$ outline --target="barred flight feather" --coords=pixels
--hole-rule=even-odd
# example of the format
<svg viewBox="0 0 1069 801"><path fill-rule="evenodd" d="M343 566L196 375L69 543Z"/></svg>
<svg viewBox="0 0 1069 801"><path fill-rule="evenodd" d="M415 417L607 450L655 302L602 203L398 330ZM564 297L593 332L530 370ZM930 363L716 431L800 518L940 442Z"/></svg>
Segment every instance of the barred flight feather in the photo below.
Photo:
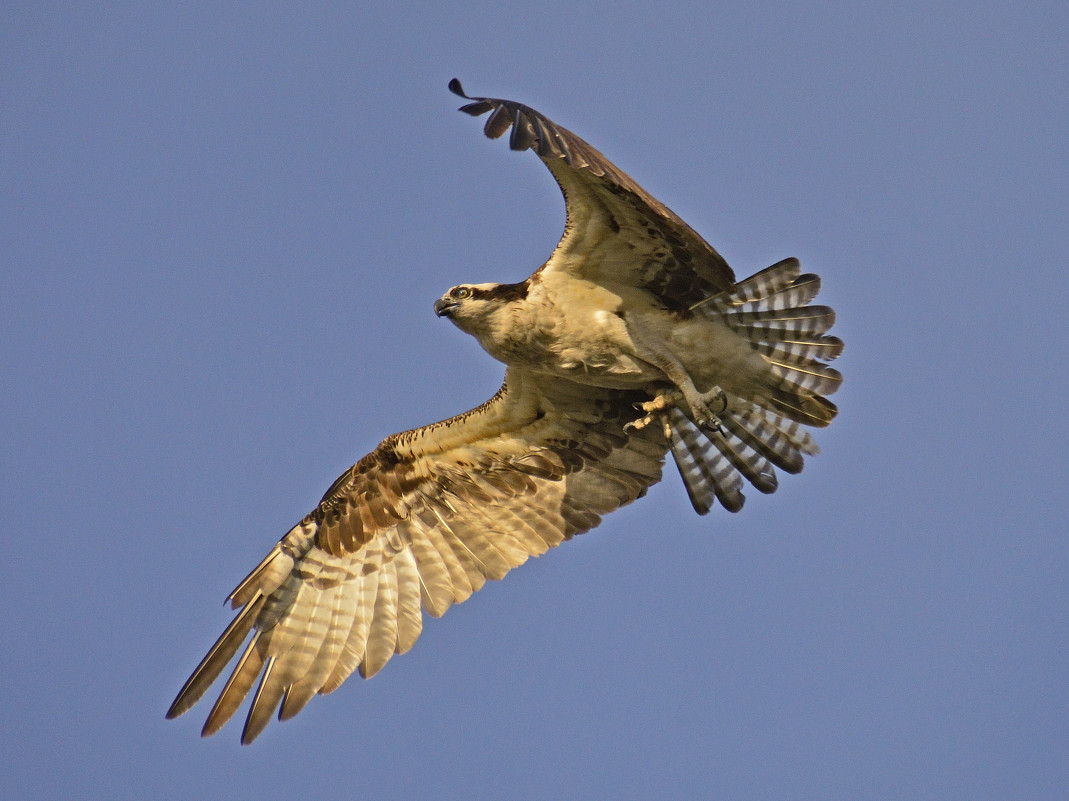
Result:
<svg viewBox="0 0 1069 801"><path fill-rule="evenodd" d="M801 393L788 389L774 388L770 394L768 404L771 409L797 422L816 427L826 427L837 414L837 407L831 402L820 396Z"/></svg>
<svg viewBox="0 0 1069 801"><path fill-rule="evenodd" d="M481 589L487 577L485 569L481 563L465 542L459 537L446 521L441 512L438 512L438 531L446 545L455 555L464 575L462 586L468 587L468 593L462 597L465 599L472 593ZM462 599L458 598L458 602Z"/></svg>
<svg viewBox="0 0 1069 801"><path fill-rule="evenodd" d="M767 494L774 492L778 485L775 472L768 460L733 431L731 425L726 425L720 430L707 434L708 438L729 463L748 481L761 492ZM725 416L725 422L731 417Z"/></svg>
<svg viewBox="0 0 1069 801"><path fill-rule="evenodd" d="M282 551L281 543L274 547L260 564L232 591L228 598L234 609L248 604L256 592L269 596L288 577L293 568L293 559ZM293 534L292 529L287 538Z"/></svg>
<svg viewBox="0 0 1069 801"><path fill-rule="evenodd" d="M322 634L322 643L302 677L296 681L286 690L279 713L279 719L283 721L293 718L323 686L333 670L341 654L343 644L342 631L349 631L356 609L350 598L348 585L340 585L333 588L333 592L329 599L330 605L330 617Z"/></svg>
<svg viewBox="0 0 1069 801"><path fill-rule="evenodd" d="M259 685L253 697L242 732L241 740L244 745L253 741L263 730L274 714L277 707L285 690L285 686L275 679L274 675L277 662L277 657L271 656L266 660Z"/></svg>
<svg viewBox="0 0 1069 801"><path fill-rule="evenodd" d="M286 657L276 665L274 680L284 688L296 681L307 672L326 634L331 610L326 604L335 590L320 591L309 582L301 582L295 599L288 613L280 619L273 631L273 655L277 658Z"/></svg>
<svg viewBox="0 0 1069 801"><path fill-rule="evenodd" d="M771 364L784 383L794 390L821 395L832 394L838 389L842 382L842 377L838 370L818 363L800 364L783 361L772 361Z"/></svg>
<svg viewBox="0 0 1069 801"><path fill-rule="evenodd" d="M395 652L397 640L397 616L398 584L394 565L392 561L382 566L378 572L378 585L363 658L359 666L360 674L367 679L374 676L386 663Z"/></svg>
<svg viewBox="0 0 1069 801"><path fill-rule="evenodd" d="M751 448L757 451L770 460L772 464L788 473L795 474L801 472L804 462L802 453L813 453L813 450L803 450L795 440L787 433L792 427L797 428L797 424L776 415L773 420L757 409L752 409L743 412L725 415L722 423L731 430Z"/></svg>
<svg viewBox="0 0 1069 801"><path fill-rule="evenodd" d="M394 560L398 581L397 620L397 641L396 654L403 654L412 648L422 631L421 598L419 571L411 551L406 549L397 555Z"/></svg>
<svg viewBox="0 0 1069 801"><path fill-rule="evenodd" d="M468 573L444 531L438 524L438 516L429 508L427 512L433 514L433 521L421 520L418 528L412 532L413 549L420 565L424 564L421 555L423 545L417 550L414 544L417 540L433 548L447 573L448 602L441 606L439 616L445 612L452 603L462 603L479 587L472 585L468 577Z"/></svg>
<svg viewBox="0 0 1069 801"><path fill-rule="evenodd" d="M700 515L705 515L711 510L715 502L716 494L713 481L704 462L703 457L692 454L674 428L668 431L668 439L673 459L694 510Z"/></svg>
<svg viewBox="0 0 1069 801"><path fill-rule="evenodd" d="M738 283L730 290L703 298L693 305L691 309L710 313L721 314L734 308L745 307L763 300L789 287L800 274L800 262L794 258L788 258L769 267Z"/></svg>
<svg viewBox="0 0 1069 801"><path fill-rule="evenodd" d="M207 718L202 731L202 736L207 736L216 732L232 717L250 690L264 665L264 650L260 641L267 638L262 631L256 631L235 666Z"/></svg>
<svg viewBox="0 0 1069 801"><path fill-rule="evenodd" d="M320 692L329 693L338 687L363 661L378 591L379 571L357 577L353 582L353 591L356 598L356 610L349 631L345 636L342 651L330 675Z"/></svg>
<svg viewBox="0 0 1069 801"><path fill-rule="evenodd" d="M697 512L708 512L710 491L730 510L738 510L743 504L742 477L762 492L774 492L777 482L773 466L793 473L802 470L803 454L817 451L812 439L798 424L825 426L837 412L834 405L821 396L837 391L842 381L840 372L824 364L842 354L842 340L825 334L835 320L834 311L825 306L808 306L822 288L818 276L802 273L797 259L786 259L737 284L734 291L715 294L692 307L707 317L720 320L748 340L752 348L767 360L778 383L770 390L766 400L749 408L724 410L718 429L709 431L706 443L700 438L704 436L678 408L668 414L671 450Z"/></svg>
<svg viewBox="0 0 1069 801"><path fill-rule="evenodd" d="M771 361L792 365L806 366L807 365L835 360L843 351L843 343L839 338L831 336L820 336L805 340L783 340L775 342L752 342L751 345Z"/></svg>
<svg viewBox="0 0 1069 801"><path fill-rule="evenodd" d="M258 592L237 615L215 643L184 685L175 702L166 714L169 719L181 715L200 699L237 652L256 620L266 600L266 596Z"/></svg>
<svg viewBox="0 0 1069 801"><path fill-rule="evenodd" d="M441 617L454 601L453 583L446 562L425 530L420 523L413 523L402 528L402 535L415 564L420 584L421 603L424 610L433 617ZM420 526L419 534L413 534L412 526Z"/></svg>
<svg viewBox="0 0 1069 801"><path fill-rule="evenodd" d="M743 480L739 473L710 440L678 407L673 407L668 412L671 449L681 476L687 488L695 509L700 514L705 514L711 509L714 496L729 511L740 511L744 502L742 491Z"/></svg>
<svg viewBox="0 0 1069 801"><path fill-rule="evenodd" d="M824 334L835 322L835 313L830 307L820 305L789 309L726 313L723 319L729 326L753 339L782 340Z"/></svg>

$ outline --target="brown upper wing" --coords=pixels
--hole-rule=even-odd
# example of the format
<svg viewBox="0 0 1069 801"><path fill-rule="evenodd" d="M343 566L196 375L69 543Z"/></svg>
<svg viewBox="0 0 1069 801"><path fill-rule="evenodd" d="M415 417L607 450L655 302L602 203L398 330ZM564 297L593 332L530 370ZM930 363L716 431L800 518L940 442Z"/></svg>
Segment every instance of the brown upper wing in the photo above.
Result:
<svg viewBox="0 0 1069 801"><path fill-rule="evenodd" d="M498 138L511 128L510 147L515 150L533 149L548 167L559 184L566 201L566 223L563 237L543 270L563 270L599 283L621 283L640 287L654 294L667 308L685 309L715 293L731 291L735 284L733 271L719 254L687 224L584 140L524 104L496 98L469 97L455 78L448 84L452 92L472 101L460 109L474 116L491 112L483 130L489 138Z"/></svg>
<svg viewBox="0 0 1069 801"><path fill-rule="evenodd" d="M206 721L202 734L215 733L233 714L259 678L241 740L251 743L278 708L280 720L294 716L314 694L334 691L356 668L369 678L393 656L411 647L422 629L421 607L435 618L482 586L486 579L500 579L512 568L600 522L601 516L641 496L660 476L667 445L657 426L626 432L623 425L636 417L633 394L599 389L509 369L502 389L485 405L452 419L389 437L336 481L315 510L290 531L229 597L239 613L181 690L167 715L172 718L188 710L219 676L251 632L251 638Z"/></svg>

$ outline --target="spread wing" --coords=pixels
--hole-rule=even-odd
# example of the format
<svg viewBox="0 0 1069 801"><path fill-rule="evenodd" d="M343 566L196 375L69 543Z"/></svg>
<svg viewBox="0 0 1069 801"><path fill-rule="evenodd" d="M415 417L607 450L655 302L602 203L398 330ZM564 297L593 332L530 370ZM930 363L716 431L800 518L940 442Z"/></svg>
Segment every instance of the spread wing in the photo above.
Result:
<svg viewBox="0 0 1069 801"><path fill-rule="evenodd" d="M542 270L562 270L599 283L621 283L640 287L652 293L667 308L684 310L718 292L729 292L736 286L733 271L719 254L687 224L584 140L524 104L501 99L468 96L455 78L448 84L452 92L472 101L460 109L474 116L491 112L483 130L489 138L498 138L511 128L510 147L518 151L533 149L554 175L566 200L566 225L561 241Z"/></svg>
<svg viewBox="0 0 1069 801"><path fill-rule="evenodd" d="M601 522L599 517L639 497L660 478L667 443L656 426L625 432L624 425L635 418L635 394L582 386L509 368L501 391L481 407L449 420L389 437L336 481L315 510L294 527L229 597L239 612L180 691L167 715L172 718L188 710L207 690L252 634L204 725L203 735L212 734L228 721L259 678L242 735L242 743L252 742L278 708L280 720L294 716L314 694L332 692L357 668L365 678L374 675L396 653L408 651L421 632L423 610L436 618L491 579L500 579L512 568Z"/></svg>

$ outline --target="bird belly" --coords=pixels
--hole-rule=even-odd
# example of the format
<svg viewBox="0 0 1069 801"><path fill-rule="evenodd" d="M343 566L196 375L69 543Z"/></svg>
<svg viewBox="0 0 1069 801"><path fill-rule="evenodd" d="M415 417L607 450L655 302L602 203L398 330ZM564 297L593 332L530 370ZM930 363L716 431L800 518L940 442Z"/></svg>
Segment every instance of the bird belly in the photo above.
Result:
<svg viewBox="0 0 1069 801"><path fill-rule="evenodd" d="M641 359L634 347L623 319L615 311L598 310L577 319L568 319L547 349L544 366L552 373L578 382L611 388L640 388L661 377L659 369Z"/></svg>
<svg viewBox="0 0 1069 801"><path fill-rule="evenodd" d="M679 359L699 390L705 392L715 387L748 398L766 386L771 376L770 365L750 344L745 338L723 323L704 317L697 316L673 326L666 339L669 348Z"/></svg>
<svg viewBox="0 0 1069 801"><path fill-rule="evenodd" d="M589 316L582 326L575 325L551 352L549 362L554 373L578 382L613 388L645 389L652 383L669 380L661 366L665 352L680 363L699 391L704 392L717 387L741 397L753 397L762 394L771 377L770 365L743 337L721 322L704 317L683 318L676 313L658 308L633 309L622 315L603 311Z"/></svg>
<svg viewBox="0 0 1069 801"><path fill-rule="evenodd" d="M647 389L651 384L668 381L664 368L665 356L681 365L701 392L715 387L748 396L768 371L769 365L741 336L721 322L702 315L686 316L653 304L647 294L630 287L612 287L581 281L557 279L551 287L541 286L538 294L508 329L509 335L483 345L499 360L585 384L616 389Z"/></svg>

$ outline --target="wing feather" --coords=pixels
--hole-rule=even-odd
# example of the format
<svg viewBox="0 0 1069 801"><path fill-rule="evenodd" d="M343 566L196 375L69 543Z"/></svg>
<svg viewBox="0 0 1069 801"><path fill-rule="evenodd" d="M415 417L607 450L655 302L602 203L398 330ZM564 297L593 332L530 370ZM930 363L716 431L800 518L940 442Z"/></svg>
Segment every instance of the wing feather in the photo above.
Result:
<svg viewBox="0 0 1069 801"><path fill-rule="evenodd" d="M264 729L277 708L285 691L285 686L280 678L276 673L278 658L273 656L268 658L265 664L259 685L251 703L242 732L241 739L242 744L251 743Z"/></svg>
<svg viewBox="0 0 1069 801"><path fill-rule="evenodd" d="M259 675L264 665L264 649L260 642L263 637L263 632L258 630L254 634L232 672L210 712L202 729L202 736L209 736L219 730L231 718L246 696Z"/></svg>
<svg viewBox="0 0 1069 801"><path fill-rule="evenodd" d="M623 429L636 415L633 405L643 394L586 387L510 369L502 390L486 404L456 418L392 436L338 479L313 512L291 529L229 597L241 610L176 698L169 714L174 717L192 706L219 675L251 631L252 637L209 715L203 734L215 733L232 716L260 677L242 734L245 744L260 734L277 709L280 720L294 717L316 693L332 692L356 669L371 678L396 654L410 649L422 631L422 611L437 617L484 585L571 537L597 525L604 514L641 496L659 477L668 445L660 431Z"/></svg>
<svg viewBox="0 0 1069 801"><path fill-rule="evenodd" d="M413 535L412 526L417 524L410 524L402 528L403 536L413 559L418 579L422 607L433 617L441 617L454 600L453 582L446 561L435 545L426 528L420 527L418 534Z"/></svg>
<svg viewBox="0 0 1069 801"><path fill-rule="evenodd" d="M322 634L322 644L303 676L291 685L285 694L279 714L279 720L287 720L295 716L324 685L336 665L344 644L342 633L350 631L356 608L348 591L348 585L342 584L331 588L325 592L331 597L324 598L324 603L331 606L330 618L325 630Z"/></svg>
<svg viewBox="0 0 1069 801"><path fill-rule="evenodd" d="M465 514L450 521L449 526L452 532L473 557L480 570L487 579L500 580L519 561L514 562L514 557L519 557L511 543L501 542L501 538L497 536L492 537L484 529L478 515L472 515L469 509Z"/></svg>
<svg viewBox="0 0 1069 801"><path fill-rule="evenodd" d="M434 509L437 519L437 528L447 548L454 554L464 573L462 597L458 597L457 602L465 601L472 592L478 591L484 584L487 576L486 569L476 555L464 541L456 534L448 521L459 518L462 512L444 502L445 509Z"/></svg>
<svg viewBox="0 0 1069 801"><path fill-rule="evenodd" d="M463 602L482 585L472 585L464 563L454 548L444 526L440 525L441 520L436 510L427 508L423 513L430 516L430 521L422 520L417 530L412 533L412 546L421 569L424 562L420 554L425 546L432 547L446 569L449 589L448 603L440 608L440 613L430 612L436 616L444 614L449 604Z"/></svg>
<svg viewBox="0 0 1069 801"><path fill-rule="evenodd" d="M167 714L168 719L179 716L200 699L230 661L252 628L266 599L261 593L257 593L238 614L212 647L187 681Z"/></svg>
<svg viewBox="0 0 1069 801"><path fill-rule="evenodd" d="M422 631L421 599L422 595L419 569L412 551L407 548L398 553L394 561L398 583L397 618L397 640L396 653L401 654L406 653L415 643Z"/></svg>
<svg viewBox="0 0 1069 801"><path fill-rule="evenodd" d="M495 140L511 128L509 148L519 151L534 149L556 179L566 200L566 223L563 237L542 271L562 270L599 283L626 284L642 288L656 296L668 308L685 310L713 295L734 289L734 273L716 250L670 209L647 193L640 185L584 140L526 105L503 99L468 96L455 78L448 85L452 92L471 101L460 109L474 117L490 112L483 133Z"/></svg>
<svg viewBox="0 0 1069 801"><path fill-rule="evenodd" d="M378 591L379 571L374 569L367 572L362 571L353 579L351 587L355 604L353 619L341 653L328 679L319 691L324 694L334 691L360 665L364 658ZM376 566L377 553L364 555L369 566Z"/></svg>
<svg viewBox="0 0 1069 801"><path fill-rule="evenodd" d="M361 675L367 678L374 676L386 663L396 650L397 638L397 618L398 582L393 559L379 567L377 592L370 623L364 657L359 666Z"/></svg>

